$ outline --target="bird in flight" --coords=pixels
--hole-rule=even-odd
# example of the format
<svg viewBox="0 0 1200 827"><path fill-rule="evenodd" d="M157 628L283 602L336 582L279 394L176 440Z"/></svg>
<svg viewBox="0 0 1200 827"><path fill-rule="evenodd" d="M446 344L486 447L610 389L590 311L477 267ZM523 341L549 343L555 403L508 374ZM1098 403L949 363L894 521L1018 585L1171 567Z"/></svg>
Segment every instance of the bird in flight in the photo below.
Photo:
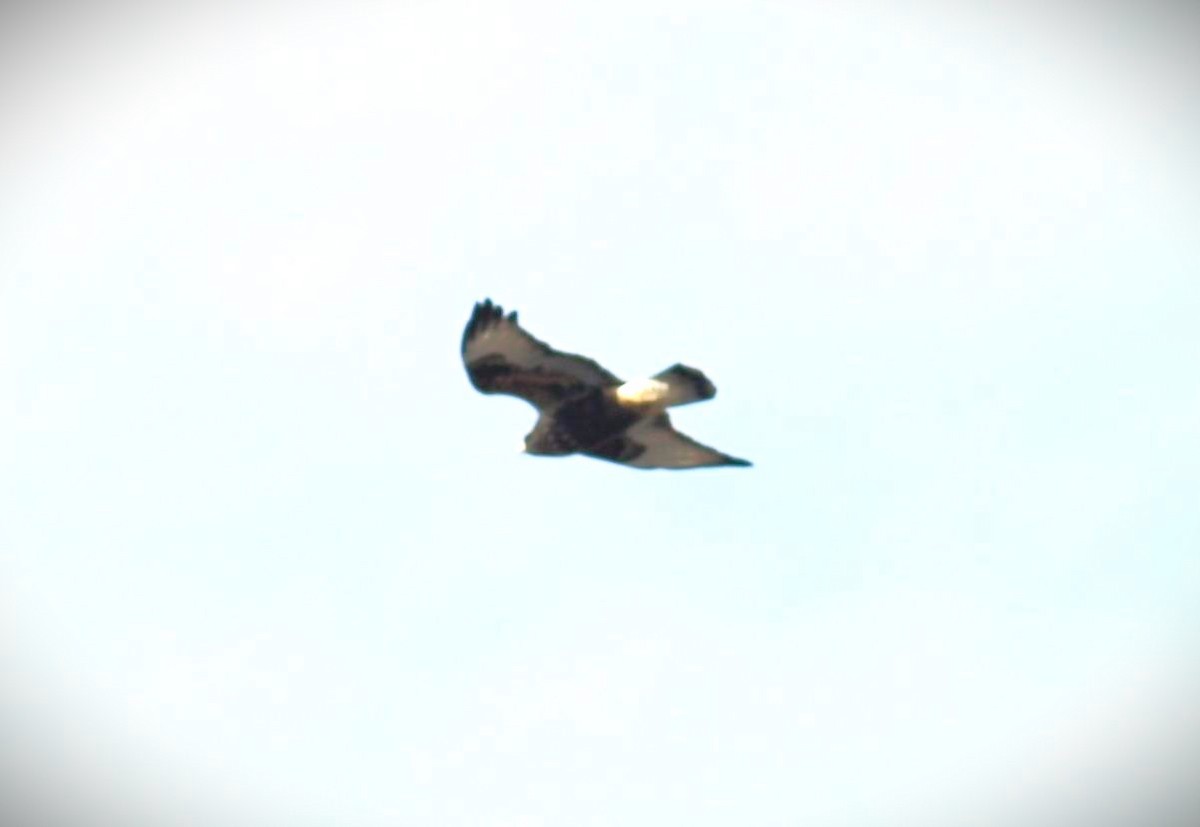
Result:
<svg viewBox="0 0 1200 827"><path fill-rule="evenodd" d="M679 363L645 380L623 382L591 359L555 350L526 332L518 323L516 311L507 314L489 299L477 304L464 330L461 348L466 371L475 388L484 393L513 395L530 403L539 411L535 427L525 438L525 453L544 456L579 454L635 467L680 469L710 466L750 466L750 462L727 455L693 440L674 429L665 408L711 399L717 390L702 372Z"/></svg>

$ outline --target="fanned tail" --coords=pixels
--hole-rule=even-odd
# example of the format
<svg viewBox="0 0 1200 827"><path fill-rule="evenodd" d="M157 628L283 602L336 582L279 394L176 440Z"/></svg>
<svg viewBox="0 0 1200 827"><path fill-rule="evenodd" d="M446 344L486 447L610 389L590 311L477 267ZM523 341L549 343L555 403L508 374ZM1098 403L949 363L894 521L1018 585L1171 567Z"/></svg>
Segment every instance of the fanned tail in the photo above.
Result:
<svg viewBox="0 0 1200 827"><path fill-rule="evenodd" d="M652 379L665 383L667 387L663 403L665 407L673 407L711 399L716 395L715 385L699 370L682 364L677 364L655 375Z"/></svg>

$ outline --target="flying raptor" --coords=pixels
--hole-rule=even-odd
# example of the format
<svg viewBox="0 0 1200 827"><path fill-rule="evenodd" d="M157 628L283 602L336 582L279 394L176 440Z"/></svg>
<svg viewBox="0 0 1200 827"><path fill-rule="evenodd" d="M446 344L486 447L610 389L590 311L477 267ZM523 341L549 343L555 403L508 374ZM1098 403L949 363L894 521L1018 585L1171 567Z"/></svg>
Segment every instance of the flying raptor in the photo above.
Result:
<svg viewBox="0 0 1200 827"><path fill-rule="evenodd" d="M696 442L673 428L665 408L711 399L717 390L702 372L678 363L646 380L623 382L591 359L554 350L519 326L516 311L506 314L489 299L476 305L463 333L461 353L472 385L481 392L513 395L530 403L539 411L535 429L525 437L525 453L561 457L576 453L640 468L681 469L708 466L750 466L748 461L733 457Z"/></svg>

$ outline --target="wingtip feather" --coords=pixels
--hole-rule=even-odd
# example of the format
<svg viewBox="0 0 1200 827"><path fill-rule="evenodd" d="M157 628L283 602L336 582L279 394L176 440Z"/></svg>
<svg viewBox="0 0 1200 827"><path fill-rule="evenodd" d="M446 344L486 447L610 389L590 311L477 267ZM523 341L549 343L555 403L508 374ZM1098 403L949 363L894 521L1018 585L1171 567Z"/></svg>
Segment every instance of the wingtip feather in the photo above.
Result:
<svg viewBox="0 0 1200 827"><path fill-rule="evenodd" d="M469 341L481 332L498 321L504 318L503 308L499 305L494 303L490 298L486 298L482 301L477 301L474 305L472 313L465 328L461 347L464 349ZM517 314L514 310L508 316L508 320L515 323Z"/></svg>

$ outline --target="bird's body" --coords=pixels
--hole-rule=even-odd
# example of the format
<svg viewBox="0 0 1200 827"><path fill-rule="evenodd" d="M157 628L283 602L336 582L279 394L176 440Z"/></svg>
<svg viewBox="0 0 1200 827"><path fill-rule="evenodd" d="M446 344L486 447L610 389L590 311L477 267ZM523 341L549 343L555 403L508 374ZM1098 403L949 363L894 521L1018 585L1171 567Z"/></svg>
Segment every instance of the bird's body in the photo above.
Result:
<svg viewBox="0 0 1200 827"><path fill-rule="evenodd" d="M488 300L477 304L463 334L462 354L470 381L480 392L509 394L526 400L537 408L540 416L532 432L525 439L525 452L536 455L559 456L577 453L641 468L682 468L749 464L691 440L673 429L665 408L713 398L716 389L699 370L678 364L646 380L623 382L589 358L556 351L520 328L515 311L505 316L501 308Z"/></svg>

